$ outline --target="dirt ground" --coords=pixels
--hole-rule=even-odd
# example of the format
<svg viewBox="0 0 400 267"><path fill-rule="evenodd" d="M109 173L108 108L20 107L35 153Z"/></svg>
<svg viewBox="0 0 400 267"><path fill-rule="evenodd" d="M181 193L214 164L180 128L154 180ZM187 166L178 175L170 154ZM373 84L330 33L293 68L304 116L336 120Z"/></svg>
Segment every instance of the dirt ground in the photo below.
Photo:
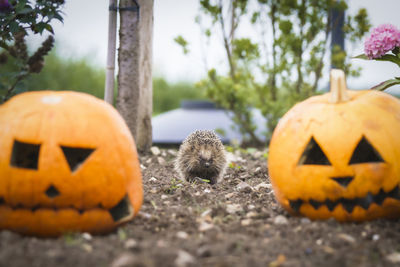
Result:
<svg viewBox="0 0 400 267"><path fill-rule="evenodd" d="M177 150L169 149L153 150L153 154L141 157L145 198L140 214L132 221L110 234L102 236L93 236L86 233L65 235L57 239L40 239L32 237L26 237L7 231L0 232L0 266L94 266L98 267L107 266L115 267L130 266L335 266L400 266L400 221L379 220L371 222L342 224L333 220L323 221L311 221L305 218L293 217L286 213L275 200L268 178L267 164L262 151L253 150L237 151L231 155L233 162L228 169L225 179L221 183L211 186L207 184L192 184L178 180L172 166Z"/></svg>

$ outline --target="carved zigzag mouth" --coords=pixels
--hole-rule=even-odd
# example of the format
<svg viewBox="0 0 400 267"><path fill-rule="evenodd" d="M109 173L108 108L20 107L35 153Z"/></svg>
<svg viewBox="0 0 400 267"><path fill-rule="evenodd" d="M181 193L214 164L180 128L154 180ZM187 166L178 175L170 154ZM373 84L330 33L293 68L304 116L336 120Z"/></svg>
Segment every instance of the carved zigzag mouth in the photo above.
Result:
<svg viewBox="0 0 400 267"><path fill-rule="evenodd" d="M10 208L14 211L21 210L27 210L33 212L40 210L50 210L55 212L59 212L64 210L68 210L68 209L77 211L80 214L90 211L98 209L104 210L108 211L112 218L114 222L122 222L131 217L133 213L133 208L130 202L127 193L116 205L108 209L106 209L99 204L98 207L89 209L77 209L71 206L71 207L60 208L54 207L41 207L40 205L30 208L26 208L21 205L14 206L10 206L6 204L4 198L0 197L0 207L5 206Z"/></svg>
<svg viewBox="0 0 400 267"><path fill-rule="evenodd" d="M358 206L366 210L373 204L382 205L382 204L386 198L392 198L400 201L400 191L398 185L388 192L386 192L382 189L376 194L368 193L365 197L349 198L340 198L334 201L327 198L325 201L317 201L313 199L307 200L297 199L293 200L289 200L290 207L297 213L300 211L300 207L304 204L309 204L316 210L322 206L326 206L331 213L338 205L342 205L342 206L348 213L352 213L355 207Z"/></svg>

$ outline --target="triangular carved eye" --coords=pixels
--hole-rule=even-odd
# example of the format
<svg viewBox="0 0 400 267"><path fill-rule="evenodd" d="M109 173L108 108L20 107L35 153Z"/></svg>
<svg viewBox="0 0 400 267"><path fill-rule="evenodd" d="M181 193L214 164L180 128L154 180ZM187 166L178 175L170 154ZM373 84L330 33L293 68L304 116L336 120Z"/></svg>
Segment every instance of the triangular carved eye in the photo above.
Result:
<svg viewBox="0 0 400 267"><path fill-rule="evenodd" d="M355 149L349 163L350 164L368 163L375 162L384 162L383 158L381 156L379 153L364 136L362 138Z"/></svg>
<svg viewBox="0 0 400 267"><path fill-rule="evenodd" d="M330 161L328 159L324 153L321 148L315 140L313 136L311 138L299 160L298 165L331 165Z"/></svg>
<svg viewBox="0 0 400 267"><path fill-rule="evenodd" d="M86 160L95 149L87 148L81 148L73 147L61 146L62 150L70 168L71 172L73 172L78 169L81 164Z"/></svg>

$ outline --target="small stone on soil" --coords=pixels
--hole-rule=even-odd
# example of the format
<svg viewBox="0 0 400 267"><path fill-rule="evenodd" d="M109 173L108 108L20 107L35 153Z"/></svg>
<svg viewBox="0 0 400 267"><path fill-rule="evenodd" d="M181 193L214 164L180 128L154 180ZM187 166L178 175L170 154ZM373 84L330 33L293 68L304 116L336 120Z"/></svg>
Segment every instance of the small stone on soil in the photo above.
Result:
<svg viewBox="0 0 400 267"><path fill-rule="evenodd" d="M127 249L131 249L137 247L138 244L136 240L131 238L130 238L126 240L124 244L124 247Z"/></svg>
<svg viewBox="0 0 400 267"><path fill-rule="evenodd" d="M152 154L156 156L160 155L161 152L159 148L155 146L154 146L150 148Z"/></svg>
<svg viewBox="0 0 400 267"><path fill-rule="evenodd" d="M242 211L244 209L240 206L242 205L236 204L228 204L226 207L226 211L231 214L235 214L234 213Z"/></svg>
<svg viewBox="0 0 400 267"><path fill-rule="evenodd" d="M242 192L249 193L252 191L252 187L247 183L245 182L241 182L236 186L237 190Z"/></svg>
<svg viewBox="0 0 400 267"><path fill-rule="evenodd" d="M177 257L175 261L175 265L179 267L184 267L194 263L195 262L195 258L190 254L187 252L183 250L179 250L178 253Z"/></svg>
<svg viewBox="0 0 400 267"><path fill-rule="evenodd" d="M347 234L341 233L337 235L338 237L339 238L349 243L355 243L356 241L357 240L353 237Z"/></svg>
<svg viewBox="0 0 400 267"><path fill-rule="evenodd" d="M254 187L258 192L260 189L268 189L272 188L272 185L270 184L265 183L261 183L257 185Z"/></svg>
<svg viewBox="0 0 400 267"><path fill-rule="evenodd" d="M89 253L93 251L93 247L89 244L85 243L84 242L81 246L83 250Z"/></svg>
<svg viewBox="0 0 400 267"><path fill-rule="evenodd" d="M92 239L92 237L90 233L85 232L85 233L82 234L82 238L86 240L87 241L93 240Z"/></svg>
<svg viewBox="0 0 400 267"><path fill-rule="evenodd" d="M250 219L245 219L241 221L241 225L243 226L247 226L251 224L252 222L252 220Z"/></svg>
<svg viewBox="0 0 400 267"><path fill-rule="evenodd" d="M187 239L189 235L185 232L183 231L178 231L176 234L177 237L181 239Z"/></svg>
<svg viewBox="0 0 400 267"><path fill-rule="evenodd" d="M214 225L203 221L203 222L200 223L199 227L199 231L202 232L207 231L215 227L214 226Z"/></svg>
<svg viewBox="0 0 400 267"><path fill-rule="evenodd" d="M252 218L257 216L259 214L257 212L251 211L252 212L248 212L246 215L247 218Z"/></svg>
<svg viewBox="0 0 400 267"><path fill-rule="evenodd" d="M125 267L132 266L136 263L135 256L133 253L127 252L125 252L121 254L114 259L110 266L113 267Z"/></svg>
<svg viewBox="0 0 400 267"><path fill-rule="evenodd" d="M157 160L160 165L165 166L167 164L166 160L162 157L157 157Z"/></svg>
<svg viewBox="0 0 400 267"><path fill-rule="evenodd" d="M372 240L374 241L378 241L380 238L381 237L377 234L375 234L372 236Z"/></svg>
<svg viewBox="0 0 400 267"><path fill-rule="evenodd" d="M312 221L308 218L301 218L300 221L302 224L308 224Z"/></svg>
<svg viewBox="0 0 400 267"><path fill-rule="evenodd" d="M396 252L392 253L386 256L386 259L392 263L400 263L400 254L399 252Z"/></svg>
<svg viewBox="0 0 400 267"><path fill-rule="evenodd" d="M230 193L229 193L225 195L225 199L229 199L235 196L237 194L233 192L232 192Z"/></svg>
<svg viewBox="0 0 400 267"><path fill-rule="evenodd" d="M273 220L274 224L279 225L289 224L288 223L288 219L282 215L280 215L276 216Z"/></svg>

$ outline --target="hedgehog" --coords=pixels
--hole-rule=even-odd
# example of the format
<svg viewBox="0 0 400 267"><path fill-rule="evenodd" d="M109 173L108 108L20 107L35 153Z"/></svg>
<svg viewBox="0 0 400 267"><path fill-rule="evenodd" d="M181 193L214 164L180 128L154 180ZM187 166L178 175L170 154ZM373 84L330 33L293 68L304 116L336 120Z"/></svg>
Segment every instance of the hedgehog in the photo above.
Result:
<svg viewBox="0 0 400 267"><path fill-rule="evenodd" d="M191 133L182 143L179 149L175 164L175 169L182 180L186 180L190 182L196 181L203 181L211 184L215 184L223 178L227 163L225 149L220 139L213 131L207 130L198 130Z"/></svg>

